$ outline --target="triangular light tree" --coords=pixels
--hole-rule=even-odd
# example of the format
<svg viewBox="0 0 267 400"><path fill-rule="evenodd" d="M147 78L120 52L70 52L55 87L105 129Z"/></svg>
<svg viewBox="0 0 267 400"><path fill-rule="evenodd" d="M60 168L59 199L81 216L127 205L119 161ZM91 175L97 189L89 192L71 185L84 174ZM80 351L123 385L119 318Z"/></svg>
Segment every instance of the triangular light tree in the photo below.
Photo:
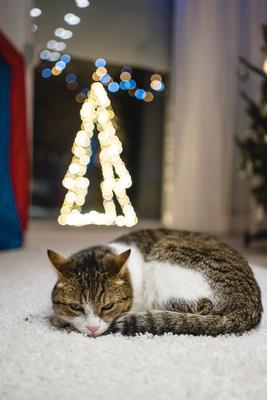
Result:
<svg viewBox="0 0 267 400"><path fill-rule="evenodd" d="M57 221L62 225L71 225L80 226L90 224L104 225L133 226L138 222L137 217L126 191L132 184L130 175L125 165L120 156L122 150L122 146L120 141L116 134L116 130L112 121L114 114L106 91L102 83L98 82L92 84L87 98L83 104L80 112L82 123L81 130L77 132L72 149L73 157L63 181L63 186L68 189ZM103 176L103 180L100 186L102 191L104 211L103 214L93 210L83 214L81 208L85 202L86 197L89 185L89 179L85 177L90 158L92 153L91 148L91 138L93 137L95 127L98 131L98 137L101 150L99 156ZM114 202L114 196L115 194L122 211L122 215L117 215L116 206Z"/></svg>

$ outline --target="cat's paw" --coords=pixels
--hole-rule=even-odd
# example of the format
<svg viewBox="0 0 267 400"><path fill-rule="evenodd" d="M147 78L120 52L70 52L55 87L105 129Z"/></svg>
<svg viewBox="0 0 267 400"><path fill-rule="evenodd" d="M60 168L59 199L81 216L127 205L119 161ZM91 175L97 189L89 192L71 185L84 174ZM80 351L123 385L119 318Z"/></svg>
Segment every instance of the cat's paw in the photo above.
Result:
<svg viewBox="0 0 267 400"><path fill-rule="evenodd" d="M119 317L113 322L111 330L112 333L120 333L123 335L129 336L133 336L140 333L145 333L147 330L147 313L145 312L137 313L131 312L127 312Z"/></svg>
<svg viewBox="0 0 267 400"><path fill-rule="evenodd" d="M109 333L118 333L125 334L126 327L128 326L129 316L130 313L125 313L112 322L111 327L110 325Z"/></svg>
<svg viewBox="0 0 267 400"><path fill-rule="evenodd" d="M214 307L212 302L211 300L207 298L203 298L198 301L197 310L198 313L202 315L207 315L212 313Z"/></svg>

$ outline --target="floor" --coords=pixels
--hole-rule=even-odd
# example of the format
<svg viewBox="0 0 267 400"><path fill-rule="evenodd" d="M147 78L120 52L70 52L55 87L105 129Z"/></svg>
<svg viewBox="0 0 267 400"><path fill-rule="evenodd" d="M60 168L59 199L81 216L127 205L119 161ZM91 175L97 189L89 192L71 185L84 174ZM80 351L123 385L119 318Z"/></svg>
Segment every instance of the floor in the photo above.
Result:
<svg viewBox="0 0 267 400"><path fill-rule="evenodd" d="M56 278L46 259L46 249L51 248L67 256L71 253L86 246L105 242L123 233L123 229L115 228L88 227L83 229L71 228L63 228L52 222L32 222L23 250L7 251L0 254L0 400L71 400L75 399L118 400L126 399L185 400L224 400L229 399L256 400L265 400L267 391L267 318L264 316L260 327L240 337L234 336L212 338L208 337L176 336L153 337L149 335L129 338L113 335L102 337L96 339L85 337L79 333L60 331L51 326L49 319L51 315L50 293ZM251 261L257 279L262 289L264 307L267 308L267 254L265 249L255 248L245 252L237 237L225 239L245 253ZM156 223L145 223L141 226L156 226Z"/></svg>

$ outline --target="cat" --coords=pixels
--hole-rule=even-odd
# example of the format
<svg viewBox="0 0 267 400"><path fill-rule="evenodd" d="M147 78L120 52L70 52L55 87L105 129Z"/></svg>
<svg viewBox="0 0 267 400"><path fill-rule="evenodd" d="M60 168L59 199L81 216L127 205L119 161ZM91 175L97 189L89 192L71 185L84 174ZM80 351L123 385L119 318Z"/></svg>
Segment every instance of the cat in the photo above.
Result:
<svg viewBox="0 0 267 400"><path fill-rule="evenodd" d="M158 336L170 332L176 334L209 335L214 336L233 333L240 334L257 326L261 319L262 309L260 289L246 260L236 251L222 242L205 234L163 229L147 229L133 232L120 237L111 243L88 248L65 258L52 250L48 250L48 256L58 275L58 279L52 291L52 302L56 317L86 335L94 337L105 334L119 332L124 335L133 335L149 332Z"/></svg>

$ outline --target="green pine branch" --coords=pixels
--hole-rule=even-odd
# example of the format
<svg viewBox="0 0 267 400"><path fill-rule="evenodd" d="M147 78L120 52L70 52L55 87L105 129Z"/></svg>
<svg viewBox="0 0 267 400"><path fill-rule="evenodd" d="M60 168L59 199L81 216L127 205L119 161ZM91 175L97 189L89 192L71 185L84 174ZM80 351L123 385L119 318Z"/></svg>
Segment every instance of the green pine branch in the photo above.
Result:
<svg viewBox="0 0 267 400"><path fill-rule="evenodd" d="M264 78L266 78L266 75L263 70L262 70L256 66L255 66L245 59L244 57L240 56L239 59L239 61L249 69L249 70L254 72Z"/></svg>

